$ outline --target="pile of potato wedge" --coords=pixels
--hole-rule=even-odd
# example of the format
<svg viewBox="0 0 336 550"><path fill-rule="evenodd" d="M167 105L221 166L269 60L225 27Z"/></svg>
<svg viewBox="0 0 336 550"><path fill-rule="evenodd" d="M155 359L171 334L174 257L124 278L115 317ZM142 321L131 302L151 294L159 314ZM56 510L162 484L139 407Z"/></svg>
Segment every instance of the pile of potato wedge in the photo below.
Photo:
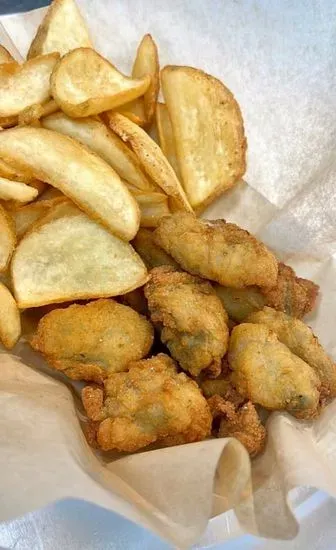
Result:
<svg viewBox="0 0 336 550"><path fill-rule="evenodd" d="M111 60L105 59L94 48L86 24L73 0L53 0L31 44L26 61L20 63L1 45L0 54L0 342L10 350L21 336L20 310L76 300L122 295L144 284L148 277L146 267L130 243L140 227L155 228L160 218L178 210L193 212L198 216L216 198L237 183L245 172L246 143L241 112L231 92L217 79L198 69L182 66L166 66L160 70L157 45L150 34L144 36L138 47L130 76L123 75ZM160 84L163 100L159 102ZM159 143L153 140L152 135L157 135Z"/></svg>

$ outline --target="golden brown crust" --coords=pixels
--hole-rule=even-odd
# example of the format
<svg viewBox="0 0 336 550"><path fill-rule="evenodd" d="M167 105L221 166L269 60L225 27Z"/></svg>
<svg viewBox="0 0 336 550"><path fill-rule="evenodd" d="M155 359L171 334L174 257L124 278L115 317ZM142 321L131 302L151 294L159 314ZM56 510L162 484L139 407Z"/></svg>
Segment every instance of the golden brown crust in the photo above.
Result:
<svg viewBox="0 0 336 550"><path fill-rule="evenodd" d="M272 307L277 310L282 311L293 317L301 318L305 315L313 310L315 305L319 289L318 285L311 281L303 278L297 277L294 270L290 267L280 262L278 270L278 277L276 285L274 288L261 289L261 292L266 301L265 305Z"/></svg>
<svg viewBox="0 0 336 550"><path fill-rule="evenodd" d="M144 228L140 228L136 236L132 242L132 245L143 261L148 269L150 269L166 265L178 268L178 264L156 243L153 231Z"/></svg>
<svg viewBox="0 0 336 550"><path fill-rule="evenodd" d="M221 397L217 395L207 400L214 419L221 418L217 436L220 437L233 437L239 440L245 447L251 456L254 457L262 451L265 445L266 433L265 427L263 426L253 403L249 401L237 409L232 402L225 400Z"/></svg>
<svg viewBox="0 0 336 550"><path fill-rule="evenodd" d="M144 169L156 184L173 200L180 210L193 212L181 184L177 178L173 169L162 152L160 148L146 133L146 132L124 116L118 113L109 111L106 115L110 127L123 141L129 144L139 159Z"/></svg>
<svg viewBox="0 0 336 550"><path fill-rule="evenodd" d="M109 373L127 370L129 362L145 357L149 352L153 342L153 328L149 321L127 306L118 303L111 299L102 299L83 305L74 304L66 308L55 309L40 319L37 330L30 343L35 350L41 352L52 367L63 372L69 377L76 380L84 380L102 383Z"/></svg>
<svg viewBox="0 0 336 550"><path fill-rule="evenodd" d="M147 299L152 322L160 331L162 342L166 344L171 354L179 363L181 367L196 377L203 370L210 371L214 375L219 375L221 371L221 361L227 349L228 339L227 315L214 291L208 282L184 272L176 270L168 265L152 269L150 279L145 288L145 295Z"/></svg>
<svg viewBox="0 0 336 550"><path fill-rule="evenodd" d="M172 124L179 163L183 181L189 200L196 212L200 213L216 198L236 183L246 171L246 153L247 143L245 138L243 120L239 106L230 90L219 80L201 70L185 66L166 66L161 72L161 79L163 91ZM188 116L191 110L193 117Z"/></svg>
<svg viewBox="0 0 336 550"><path fill-rule="evenodd" d="M336 396L336 367L333 361L327 354L319 342L318 338L314 334L310 327L300 320L292 317L283 312L277 311L268 307L264 307L261 311L251 314L246 320L247 322L264 324L275 333L280 342L287 346L291 351L294 354L310 365L315 372L319 379L321 384L321 399L328 398Z"/></svg>
<svg viewBox="0 0 336 550"><path fill-rule="evenodd" d="M184 269L190 273L218 282L223 285L238 288L253 285L271 287L276 284L278 269L277 260L264 244L259 241L249 233L234 224L219 220L210 221L197 219L189 213L179 212L168 217L162 218L154 234L155 241L160 246Z"/></svg>
<svg viewBox="0 0 336 550"><path fill-rule="evenodd" d="M210 434L211 424L211 416L209 408L196 383L182 373L178 374L174 361L166 355L160 354L152 358L131 363L128 372L111 374L104 382L104 389L90 386L83 389L82 394L83 404L90 421L99 422L96 433L96 439L100 448L105 451L114 449L120 451L133 452L156 442L163 446L179 444L202 440Z"/></svg>
<svg viewBox="0 0 336 550"><path fill-rule="evenodd" d="M289 350L287 346L280 342L275 333L268 326L261 324L243 323L234 328L231 335L228 355L231 369L233 370L232 381L240 394L253 402L260 405L269 410L278 410L285 409L296 417L305 418L313 418L319 413L320 381L312 367ZM252 315L257 316L260 312Z"/></svg>

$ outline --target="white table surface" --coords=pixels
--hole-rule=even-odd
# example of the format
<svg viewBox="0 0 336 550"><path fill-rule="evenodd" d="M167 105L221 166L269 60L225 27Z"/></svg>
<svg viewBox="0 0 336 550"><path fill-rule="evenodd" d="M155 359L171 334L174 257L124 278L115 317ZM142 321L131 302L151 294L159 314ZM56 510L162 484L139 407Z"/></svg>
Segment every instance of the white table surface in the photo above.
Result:
<svg viewBox="0 0 336 550"><path fill-rule="evenodd" d="M170 546L144 529L138 527L121 517L113 513L84 502L70 500L58 503L11 522L0 524L0 550L6 549L25 550L171 550ZM300 523L301 527L299 535L292 541L282 542L257 538L252 536L245 536L236 538L222 545L209 546L205 539L205 545L193 547L195 549L208 548L226 550L336 550L336 501L321 492L316 492L296 508L296 516Z"/></svg>

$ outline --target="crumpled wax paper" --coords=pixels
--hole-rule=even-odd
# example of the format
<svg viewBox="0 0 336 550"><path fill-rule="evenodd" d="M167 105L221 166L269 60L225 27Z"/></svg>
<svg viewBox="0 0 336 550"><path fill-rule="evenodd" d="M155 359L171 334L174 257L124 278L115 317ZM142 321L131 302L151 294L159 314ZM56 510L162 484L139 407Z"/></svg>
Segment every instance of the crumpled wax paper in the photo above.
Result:
<svg viewBox="0 0 336 550"><path fill-rule="evenodd" d="M336 157L335 30L336 4L331 0L308 2L302 1L250 0L192 0L80 0L79 4L91 30L96 48L122 70L129 72L138 42L146 31L152 33L159 46L161 64L186 64L201 68L223 80L239 101L243 113L248 143L248 168L244 181L209 208L205 215L210 218L223 217L239 224L258 235L302 276L314 279L321 287L318 309L308 320L330 355L336 354L336 333L334 327L336 299ZM69 497L84 499L112 510L154 531L179 548L186 548L201 539L201 544L221 542L242 531L283 540L294 537L299 527L288 503L294 488L307 486L322 489L336 496L336 403L330 405L315 423L301 422L283 413L273 413L268 421L268 439L266 451L251 464L244 448L234 439L220 439L121 457L95 455L88 446L80 428L81 411L76 389L48 376L45 364L23 343L18 344L13 355L1 353L0 404L0 520L7 520L56 500ZM1 42L15 53L25 54L45 10L1 18Z"/></svg>

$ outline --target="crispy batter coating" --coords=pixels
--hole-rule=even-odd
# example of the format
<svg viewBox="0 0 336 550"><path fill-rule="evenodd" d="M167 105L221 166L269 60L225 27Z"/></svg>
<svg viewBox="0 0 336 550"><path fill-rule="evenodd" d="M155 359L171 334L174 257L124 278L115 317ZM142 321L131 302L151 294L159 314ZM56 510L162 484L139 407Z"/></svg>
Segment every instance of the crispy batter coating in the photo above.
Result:
<svg viewBox="0 0 336 550"><path fill-rule="evenodd" d="M83 405L90 420L99 422L96 433L97 443L101 449L134 452L156 441L161 445L172 445L203 440L210 435L212 417L208 405L196 383L184 373L178 373L175 362L166 354L160 354L149 359L130 363L128 372L111 374L104 382L104 388L88 386L82 390Z"/></svg>
<svg viewBox="0 0 336 550"><path fill-rule="evenodd" d="M46 315L40 320L36 333L31 340L31 344L34 349L41 352L52 367L63 372L72 379L100 382L111 372L125 371L129 362L144 358L149 352L153 342L154 332L151 323L129 307L118 303L111 299L101 299L84 305L75 304L65 309L55 309Z"/></svg>
<svg viewBox="0 0 336 550"><path fill-rule="evenodd" d="M221 418L217 435L219 437L233 437L239 440L245 447L251 456L254 457L262 451L265 444L266 434L266 430L261 421L254 405L249 401L239 408L229 401L224 399L218 395L216 395L207 400L214 419Z"/></svg>
<svg viewBox="0 0 336 550"><path fill-rule="evenodd" d="M290 316L282 312L278 312L271 308L265 307L264 309L249 316L246 321L253 323L261 323L268 326L276 334L279 341L286 345L293 353L309 364L316 373L321 382L321 398L335 397L336 393L336 367L333 361L326 353L311 329L311 328L301 321Z"/></svg>
<svg viewBox="0 0 336 550"><path fill-rule="evenodd" d="M279 262L278 269L278 277L276 286L273 288L268 288L260 289L265 300L265 305L272 307L277 310L282 311L294 317L301 318L314 309L319 290L318 285L307 279L297 277L294 270L289 266Z"/></svg>
<svg viewBox="0 0 336 550"><path fill-rule="evenodd" d="M154 233L156 242L184 269L191 273L217 282L225 286L240 288L250 285L257 285L261 287L271 287L276 284L278 268L277 260L271 252L263 244L250 234L236 225L222 220L211 221L197 219L191 213L178 212L170 216L163 217Z"/></svg>
<svg viewBox="0 0 336 550"><path fill-rule="evenodd" d="M231 402L234 406L238 406L242 404L246 399L239 394L232 384L230 377L224 378L220 377L213 379L206 378L202 380L197 380L198 383L204 394L207 399L217 396L221 397L227 402Z"/></svg>
<svg viewBox="0 0 336 550"><path fill-rule="evenodd" d="M284 409L297 417L304 418L311 418L318 414L320 380L313 369L278 340L276 335L267 325L244 323L234 328L231 334L229 350L229 359L230 365L233 370L232 380L239 393L253 402L271 410Z"/></svg>
<svg viewBox="0 0 336 550"><path fill-rule="evenodd" d="M147 299L152 321L160 331L162 343L166 344L173 358L177 360L182 368L196 377L203 369L209 369L213 377L220 374L222 358L226 352L228 343L228 336L227 315L219 299L209 283L199 278L167 266L152 269L150 276L150 280L145 286L145 295Z"/></svg>
<svg viewBox="0 0 336 550"><path fill-rule="evenodd" d="M142 259L146 266L149 270L153 268L158 267L162 265L169 265L173 267L178 267L178 264L174 261L172 257L167 254L155 241L153 231L144 228L140 228L136 236L132 242L132 244L136 251Z"/></svg>
<svg viewBox="0 0 336 550"><path fill-rule="evenodd" d="M259 311L265 304L265 300L259 288L255 286L250 286L239 289L215 284L214 287L216 293L222 302L222 303L230 318L239 323L243 321L249 314L255 311Z"/></svg>
<svg viewBox="0 0 336 550"><path fill-rule="evenodd" d="M319 288L316 284L309 280L297 277L293 269L282 263L278 263L278 276L276 285L272 288L259 288L256 286L249 286L241 289L233 288L216 284L214 287L217 294L221 300L230 318L238 322L242 322L246 317L252 313L260 310L266 305L295 317L301 318L306 314L313 310L318 293Z"/></svg>

